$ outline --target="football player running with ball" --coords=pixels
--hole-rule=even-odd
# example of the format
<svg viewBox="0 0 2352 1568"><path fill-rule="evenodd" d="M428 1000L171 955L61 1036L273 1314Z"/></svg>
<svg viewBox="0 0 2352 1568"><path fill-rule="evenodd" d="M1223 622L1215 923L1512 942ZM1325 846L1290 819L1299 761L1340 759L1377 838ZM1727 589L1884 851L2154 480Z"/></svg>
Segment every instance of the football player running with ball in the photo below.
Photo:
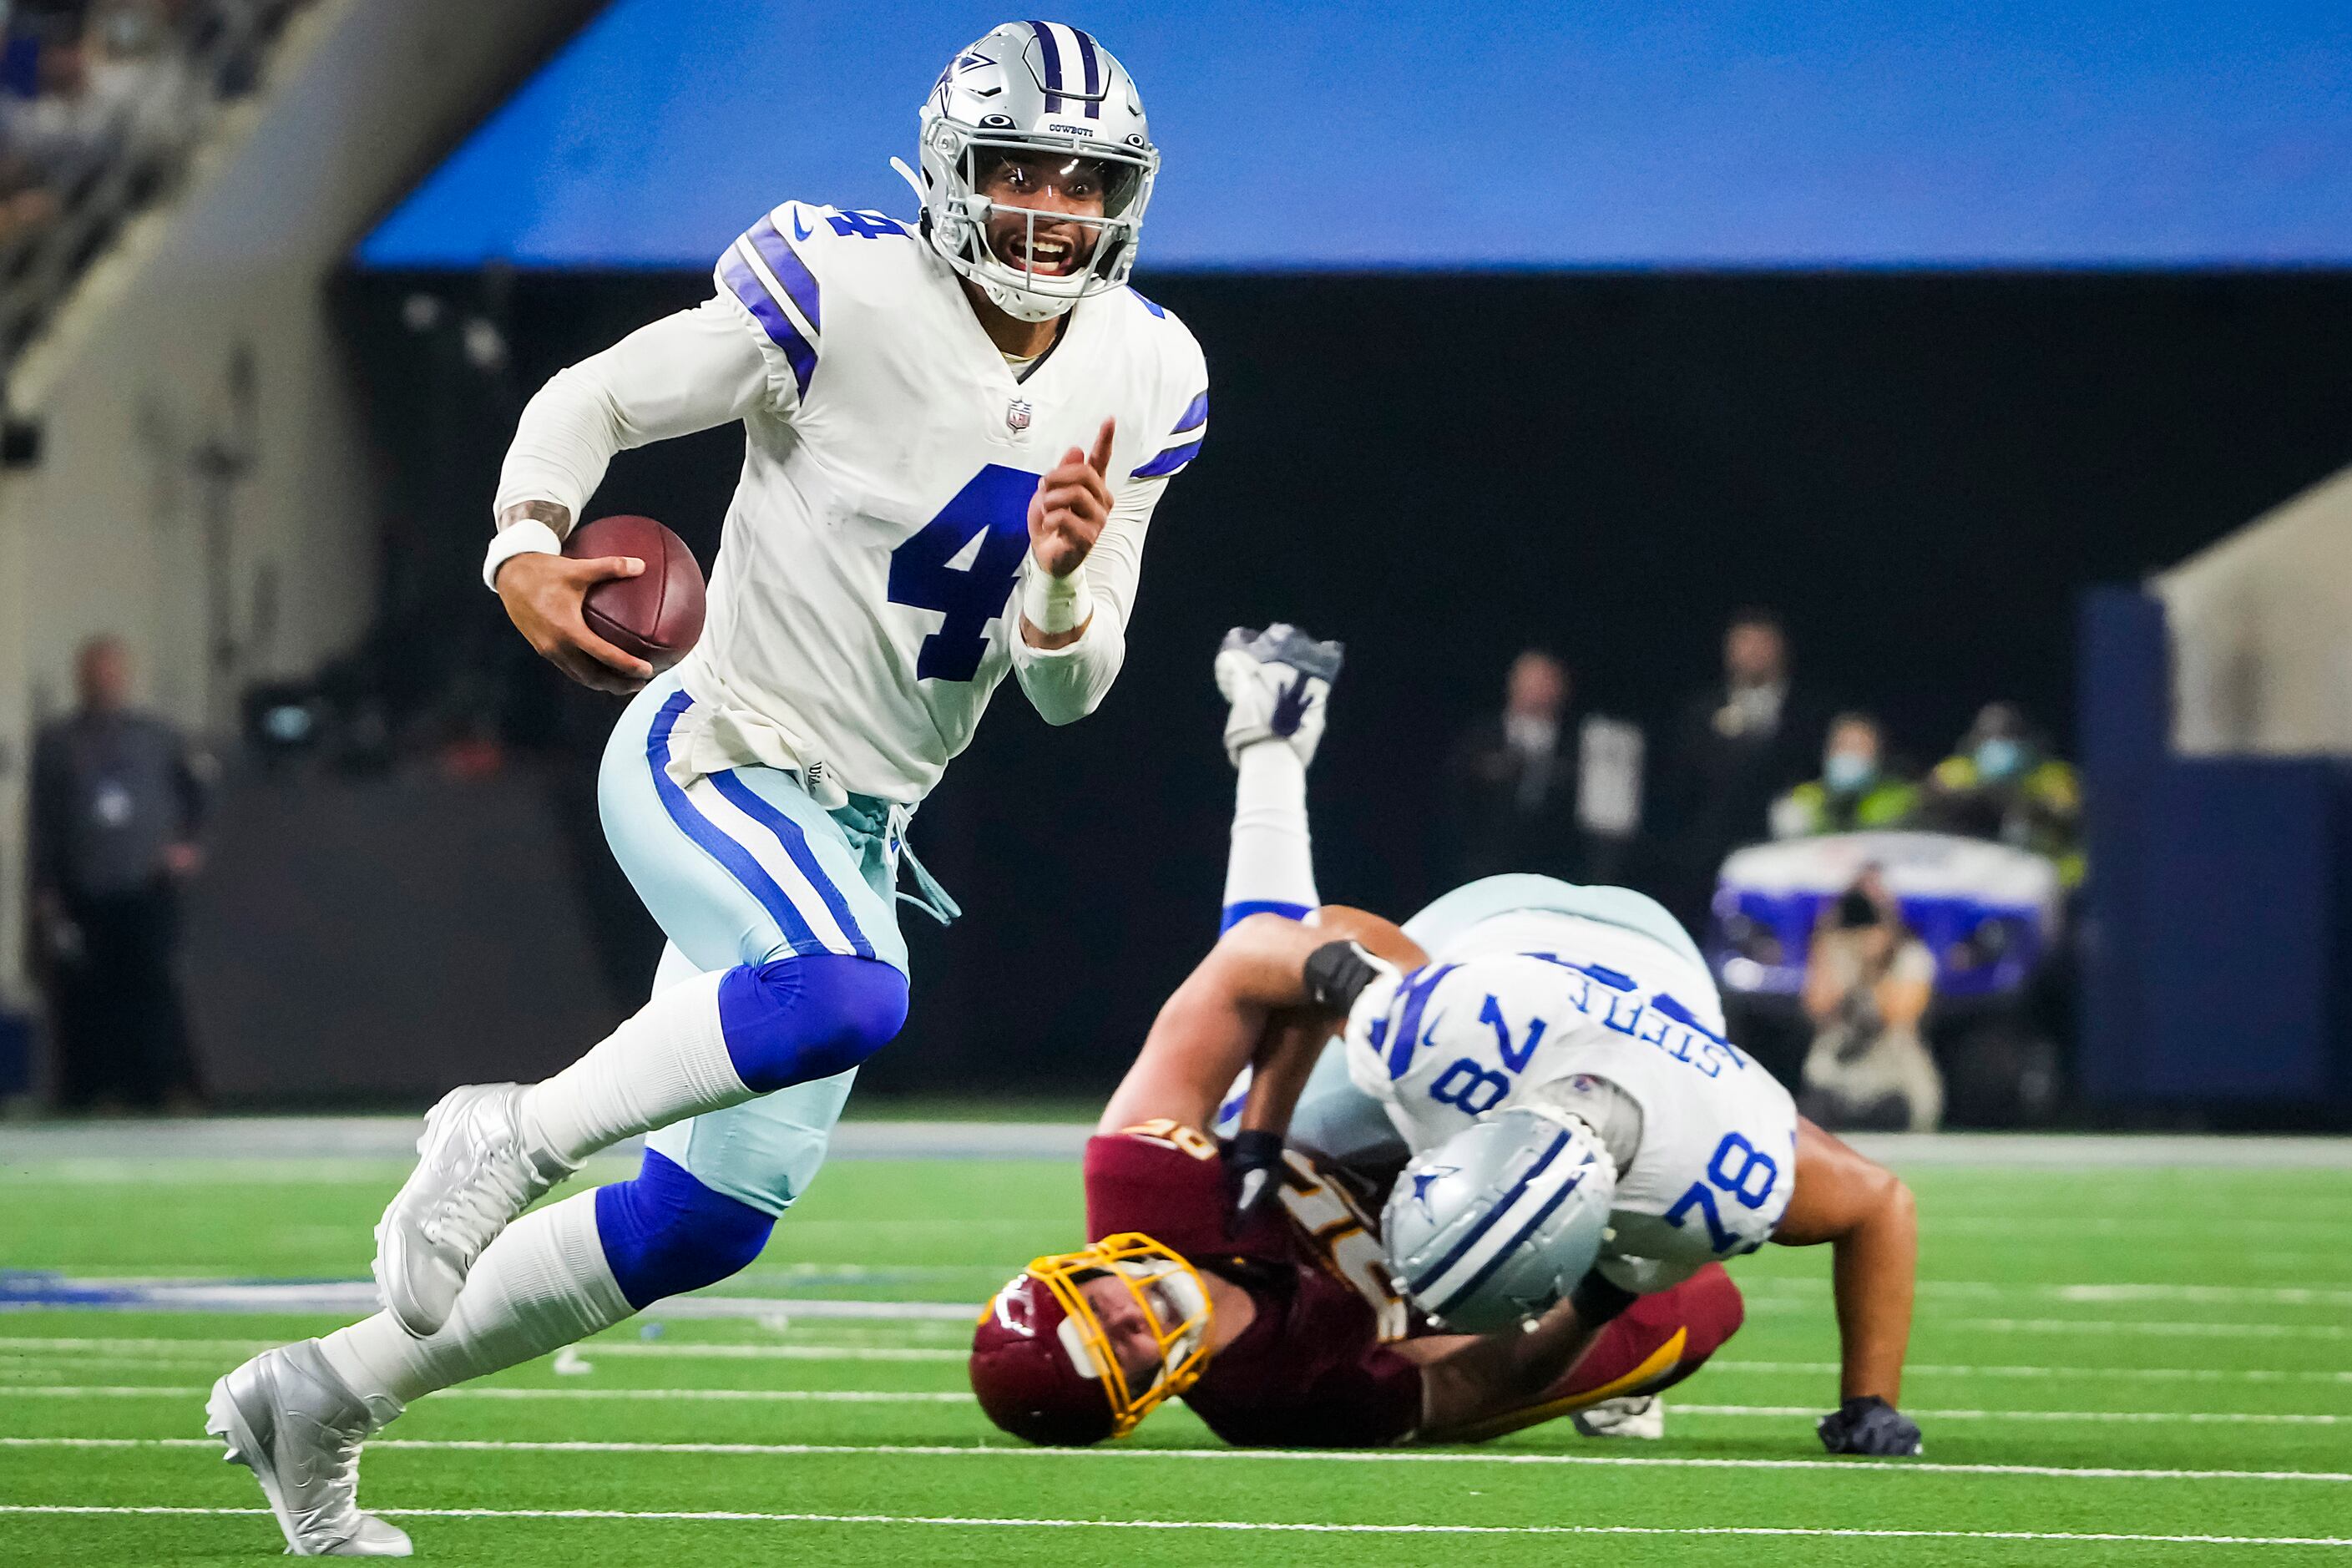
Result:
<svg viewBox="0 0 2352 1568"><path fill-rule="evenodd" d="M1687 1372L1738 1323L1738 1300L1720 1264L1765 1244L1830 1244L1843 1356L1841 1405L1818 1424L1832 1453L1917 1454L1919 1429L1896 1409L1913 1300L1917 1233L1911 1194L1893 1175L1797 1115L1785 1089L1724 1037L1719 999L1695 945L1663 910L1637 893L1525 875L1486 879L1447 894L1401 928L1359 910L1317 906L1303 778L1336 658L1278 628L1230 638L1217 672L1234 708L1226 740L1241 774L1221 942L1163 1007L1087 1152L1089 1249L1034 1261L981 1320L971 1370L985 1409L1007 1430L1045 1442L1121 1429L1174 1393L1233 1441L1333 1444L1471 1438L1602 1399L1579 1424L1654 1435L1663 1426L1654 1393ZM1269 1290L1267 1258L1317 1232L1344 1237L1351 1223L1304 1214L1298 1194L1337 1191L1331 1163L1372 1181L1394 1177L1380 1218L1377 1268L1329 1258L1373 1300L1390 1291L1440 1328L1477 1332L1374 1347L1370 1310L1354 1329L1304 1309L1328 1291L1307 1268ZM1213 1151L1236 1211L1225 1231L1202 1217Z"/></svg>
<svg viewBox="0 0 2352 1568"><path fill-rule="evenodd" d="M858 1064L899 1032L909 990L893 892L902 856L934 916L956 910L904 847L906 827L1008 672L1051 724L1090 713L1119 671L1148 521L1169 479L1197 453L1207 424L1204 361L1187 330L1127 285L1159 163L1134 80L1088 34L1057 23L1002 25L953 58L919 109L919 222L792 201L772 209L719 258L713 296L555 375L525 409L503 469L485 576L532 647L585 685L636 695L616 726L600 773L601 811L614 852L669 940L650 1003L570 1068L541 1083L457 1089L428 1116L418 1166L379 1225L376 1271L389 1310L338 1332L258 1356L215 1385L207 1425L257 1477L296 1554L406 1554L407 1536L355 1504L359 1445L422 1394L533 1358L746 1267L816 1173ZM710 585L706 634L677 669L661 676L589 630L582 601L593 584L643 570L634 559L569 560L560 551L616 450L737 421L747 450ZM593 1151L650 1132L640 1174L515 1218Z"/></svg>

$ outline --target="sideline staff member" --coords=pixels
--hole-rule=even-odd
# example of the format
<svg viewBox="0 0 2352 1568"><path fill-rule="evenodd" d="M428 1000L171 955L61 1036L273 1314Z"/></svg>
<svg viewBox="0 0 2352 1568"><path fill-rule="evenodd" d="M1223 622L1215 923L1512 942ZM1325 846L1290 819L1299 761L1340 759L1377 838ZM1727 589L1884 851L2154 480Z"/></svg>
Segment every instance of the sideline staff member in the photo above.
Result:
<svg viewBox="0 0 2352 1568"><path fill-rule="evenodd" d="M204 795L199 760L170 722L128 707L131 667L121 640L99 636L82 646L77 659L78 710L43 728L36 742L31 785L33 892L45 976L59 1044L58 1103L68 1110L121 1105L148 1108L192 1102L201 1097L175 972L180 882L197 869Z"/></svg>

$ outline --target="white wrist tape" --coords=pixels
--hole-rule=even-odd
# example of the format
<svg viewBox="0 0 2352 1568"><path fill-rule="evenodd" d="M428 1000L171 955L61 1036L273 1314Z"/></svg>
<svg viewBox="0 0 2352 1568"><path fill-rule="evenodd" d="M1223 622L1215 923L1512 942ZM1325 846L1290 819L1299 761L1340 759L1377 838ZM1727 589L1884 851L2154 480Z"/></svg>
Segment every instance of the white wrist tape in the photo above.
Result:
<svg viewBox="0 0 2352 1568"><path fill-rule="evenodd" d="M1084 563L1065 577L1055 578L1037 565L1033 556L1024 580L1021 614L1042 633L1051 636L1077 630L1087 623L1095 611Z"/></svg>
<svg viewBox="0 0 2352 1568"><path fill-rule="evenodd" d="M515 556L526 553L562 554L562 541L549 524L536 519L521 519L502 528L493 539L486 557L483 574L486 585L496 591L498 574L504 563Z"/></svg>

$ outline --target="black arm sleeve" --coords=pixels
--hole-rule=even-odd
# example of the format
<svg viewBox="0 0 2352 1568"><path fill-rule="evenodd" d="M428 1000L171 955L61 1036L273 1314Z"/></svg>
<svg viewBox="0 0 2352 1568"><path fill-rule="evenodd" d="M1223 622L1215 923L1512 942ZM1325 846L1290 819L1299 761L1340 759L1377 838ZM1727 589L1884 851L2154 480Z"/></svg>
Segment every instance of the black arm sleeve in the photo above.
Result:
<svg viewBox="0 0 2352 1568"><path fill-rule="evenodd" d="M1303 979L1311 1002L1318 1008L1335 1013L1347 1013L1365 988L1382 973L1382 969L1352 941L1336 941L1314 950L1303 965Z"/></svg>
<svg viewBox="0 0 2352 1568"><path fill-rule="evenodd" d="M1570 1298L1579 1321L1597 1328L1612 1321L1638 1300L1638 1296L1608 1279L1596 1268L1589 1272L1571 1292Z"/></svg>

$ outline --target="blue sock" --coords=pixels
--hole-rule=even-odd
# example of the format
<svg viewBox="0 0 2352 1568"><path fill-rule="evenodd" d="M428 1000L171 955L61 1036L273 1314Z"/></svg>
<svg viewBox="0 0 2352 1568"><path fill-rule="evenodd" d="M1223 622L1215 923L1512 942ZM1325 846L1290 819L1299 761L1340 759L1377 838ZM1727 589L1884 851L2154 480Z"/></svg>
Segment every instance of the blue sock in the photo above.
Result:
<svg viewBox="0 0 2352 1568"><path fill-rule="evenodd" d="M772 1231L773 1216L706 1187L669 1159L648 1149L637 1177L596 1189L595 1205L597 1235L616 1283L632 1307L640 1310L656 1300L705 1287L737 1273L758 1257Z"/></svg>

